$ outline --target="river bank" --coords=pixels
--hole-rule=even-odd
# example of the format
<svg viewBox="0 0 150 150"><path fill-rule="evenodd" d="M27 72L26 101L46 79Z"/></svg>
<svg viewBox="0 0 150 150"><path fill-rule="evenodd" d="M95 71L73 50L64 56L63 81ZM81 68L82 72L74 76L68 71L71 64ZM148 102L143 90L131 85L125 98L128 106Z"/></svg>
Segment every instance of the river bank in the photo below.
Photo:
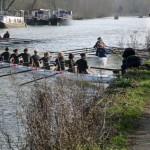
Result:
<svg viewBox="0 0 150 150"><path fill-rule="evenodd" d="M147 107L148 102L149 104L150 98L149 100L150 95L149 91L150 87L150 70L146 70L142 68L141 68L137 70L130 70L127 74L127 78L122 78L115 83L115 87L113 90L115 101L114 105L115 104L110 110L111 113L113 113L111 123L113 125L115 133L112 137L110 141L110 149L131 149L131 147L136 149L137 150L137 146L133 146L139 142L138 140L141 139L140 143L141 142L144 141L144 135L142 140L142 135L138 138L137 139L138 134L134 134L134 133L138 128L137 129L138 124L142 122L142 114L146 111ZM144 120L142 125L143 127L147 125L148 125L146 120ZM147 135L148 132L144 134ZM135 139L131 137L136 137ZM145 141L145 145L146 147L146 143Z"/></svg>

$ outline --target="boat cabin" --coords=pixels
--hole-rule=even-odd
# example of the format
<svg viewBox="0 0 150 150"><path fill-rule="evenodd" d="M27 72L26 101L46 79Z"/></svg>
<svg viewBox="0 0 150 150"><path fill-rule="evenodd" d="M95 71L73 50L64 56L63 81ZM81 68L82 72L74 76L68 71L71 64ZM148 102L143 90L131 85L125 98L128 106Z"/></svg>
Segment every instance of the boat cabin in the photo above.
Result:
<svg viewBox="0 0 150 150"><path fill-rule="evenodd" d="M57 10L52 12L52 16L55 17L65 17L72 16L72 11L68 11L60 9Z"/></svg>
<svg viewBox="0 0 150 150"><path fill-rule="evenodd" d="M24 11L22 10L17 10L13 11L9 11L5 12L6 11L1 12L0 17L0 28L15 27L25 26L24 19Z"/></svg>
<svg viewBox="0 0 150 150"><path fill-rule="evenodd" d="M49 9L39 9L35 10L32 10L31 14L31 18L36 18L45 19L49 19L51 15L51 13Z"/></svg>

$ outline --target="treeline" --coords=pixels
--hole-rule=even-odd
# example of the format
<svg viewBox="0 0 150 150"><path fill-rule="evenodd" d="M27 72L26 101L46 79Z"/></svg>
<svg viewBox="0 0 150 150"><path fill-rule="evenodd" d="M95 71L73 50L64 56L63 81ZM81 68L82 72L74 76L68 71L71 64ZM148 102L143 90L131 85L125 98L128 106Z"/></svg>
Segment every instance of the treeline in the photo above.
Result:
<svg viewBox="0 0 150 150"><path fill-rule="evenodd" d="M111 16L116 14L121 15L137 15L141 16L144 15L148 15L150 11L149 7L150 5L150 0L15 0L12 6L11 5L11 9L22 9L27 10L35 8L47 8L53 10L59 8L70 10L72 10L75 17L90 18L100 17ZM7 1L10 3L13 0L6 0L5 0L5 4L6 2Z"/></svg>

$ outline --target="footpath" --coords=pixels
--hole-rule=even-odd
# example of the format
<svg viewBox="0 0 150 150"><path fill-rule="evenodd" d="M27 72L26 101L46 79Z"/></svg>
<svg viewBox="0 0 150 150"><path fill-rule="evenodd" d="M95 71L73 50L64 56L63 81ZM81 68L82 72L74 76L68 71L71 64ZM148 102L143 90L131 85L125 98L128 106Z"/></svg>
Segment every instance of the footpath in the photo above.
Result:
<svg viewBox="0 0 150 150"><path fill-rule="evenodd" d="M149 104L146 109L145 113L141 116L138 122L138 127L136 132L134 132L136 133L130 136L130 141L131 141L130 145L128 149L131 150L150 150L150 104Z"/></svg>

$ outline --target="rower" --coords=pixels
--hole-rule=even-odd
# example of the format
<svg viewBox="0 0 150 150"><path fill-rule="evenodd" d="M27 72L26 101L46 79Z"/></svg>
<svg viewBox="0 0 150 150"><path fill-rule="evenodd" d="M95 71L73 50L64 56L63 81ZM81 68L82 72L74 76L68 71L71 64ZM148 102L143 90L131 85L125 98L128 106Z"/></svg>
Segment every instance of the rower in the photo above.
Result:
<svg viewBox="0 0 150 150"><path fill-rule="evenodd" d="M40 56L38 54L38 50L34 50L34 55L30 58L32 58L32 65L35 67L40 67Z"/></svg>
<svg viewBox="0 0 150 150"><path fill-rule="evenodd" d="M69 60L66 60L65 63L68 68L69 68L68 71L69 72L75 72L75 66L74 55L71 53L69 53L69 57L68 55Z"/></svg>
<svg viewBox="0 0 150 150"><path fill-rule="evenodd" d="M10 35L8 31L3 35L3 38L10 38Z"/></svg>
<svg viewBox="0 0 150 150"><path fill-rule="evenodd" d="M11 63L15 64L19 64L19 59L18 54L19 56L18 51L18 49L13 50L13 52L15 53L11 54L10 59L9 59Z"/></svg>
<svg viewBox="0 0 150 150"><path fill-rule="evenodd" d="M94 47L96 48L96 56L98 56L100 61L101 65L105 66L107 61L107 55L105 54L108 54L106 48L105 50L105 46L106 46L101 37L99 37L97 42Z"/></svg>
<svg viewBox="0 0 150 150"><path fill-rule="evenodd" d="M42 57L39 61L41 62L42 60L43 64L43 68L49 70L50 70L50 54L51 53L47 52L45 54L44 52L44 57Z"/></svg>
<svg viewBox="0 0 150 150"><path fill-rule="evenodd" d="M23 59L23 66L29 66L30 65L32 61L31 56L28 52L28 49L26 47L24 50L24 53L19 54L18 57L22 57Z"/></svg>
<svg viewBox="0 0 150 150"><path fill-rule="evenodd" d="M5 53L4 51L1 55L2 61L10 63L9 62L10 55L9 48L7 46L5 49Z"/></svg>
<svg viewBox="0 0 150 150"><path fill-rule="evenodd" d="M59 52L58 55L57 59L55 61L56 65L56 69L54 70L59 71L65 70L65 64L64 53L63 52Z"/></svg>
<svg viewBox="0 0 150 150"><path fill-rule="evenodd" d="M86 61L87 56L86 53L81 53L80 55L81 57L82 58L76 61L77 68L77 72L80 73L87 74L88 64L87 63L87 59Z"/></svg>

